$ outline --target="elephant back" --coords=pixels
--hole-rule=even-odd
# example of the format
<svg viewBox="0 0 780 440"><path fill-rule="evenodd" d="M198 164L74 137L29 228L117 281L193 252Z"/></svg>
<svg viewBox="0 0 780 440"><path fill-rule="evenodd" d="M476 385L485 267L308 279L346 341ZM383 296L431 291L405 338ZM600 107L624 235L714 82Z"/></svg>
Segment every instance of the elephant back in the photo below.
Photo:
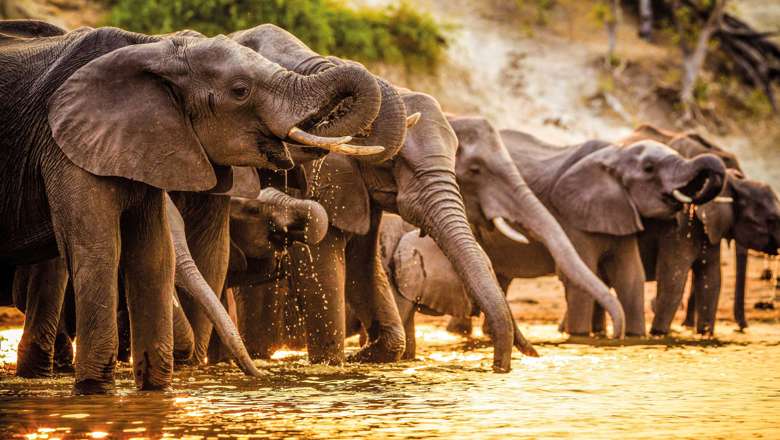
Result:
<svg viewBox="0 0 780 440"><path fill-rule="evenodd" d="M400 295L409 301L413 302L421 312L431 315L449 315L462 318L478 315L478 311L468 296L460 280L461 278L446 257L430 237L420 237L418 229L404 235L399 242L393 257L395 281Z"/></svg>

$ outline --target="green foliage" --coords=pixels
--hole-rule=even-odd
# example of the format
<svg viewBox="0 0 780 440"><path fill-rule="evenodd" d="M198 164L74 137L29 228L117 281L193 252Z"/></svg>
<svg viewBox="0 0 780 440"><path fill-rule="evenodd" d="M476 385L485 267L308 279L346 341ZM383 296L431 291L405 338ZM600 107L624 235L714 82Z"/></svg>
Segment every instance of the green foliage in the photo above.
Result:
<svg viewBox="0 0 780 440"><path fill-rule="evenodd" d="M445 30L428 14L419 12L406 2L386 8L350 8L339 0L118 0L111 12L110 24L130 30L151 34L166 33L184 29L193 29L210 36L250 28L262 23L273 23L293 33L316 52L344 57L368 63L379 62L401 64L412 70L433 70L444 57L448 42L444 34Z"/></svg>

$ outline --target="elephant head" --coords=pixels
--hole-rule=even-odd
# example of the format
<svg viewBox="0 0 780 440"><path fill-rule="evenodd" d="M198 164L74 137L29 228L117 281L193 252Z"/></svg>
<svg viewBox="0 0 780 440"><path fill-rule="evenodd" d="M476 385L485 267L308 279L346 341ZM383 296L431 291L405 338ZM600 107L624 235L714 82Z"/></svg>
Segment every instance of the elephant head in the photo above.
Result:
<svg viewBox="0 0 780 440"><path fill-rule="evenodd" d="M489 229L494 227L511 240L523 242L523 235L509 224L520 225L545 245L566 277L594 297L610 314L613 321L614 335L619 338L624 334L624 313L618 300L610 293L609 288L592 273L578 255L572 244L559 224L529 188L512 159L497 130L486 119L479 117L450 117L448 119L457 136L459 144L456 165L456 172L470 222Z"/></svg>
<svg viewBox="0 0 780 440"><path fill-rule="evenodd" d="M768 184L745 178L737 170L729 170L727 181L720 196L714 200L697 208L696 213L704 225L708 239L713 244L717 244L722 239L733 238L739 244L751 249L773 255L777 255L780 244L780 202L776 194Z"/></svg>
<svg viewBox="0 0 780 440"><path fill-rule="evenodd" d="M271 257L275 251L282 249L290 241L296 241L305 244L317 244L324 238L328 228L328 215L324 208L317 201L294 198L274 188L264 188L256 199L231 198L230 217L231 240L236 245L231 250L231 263L236 258L264 258ZM239 252L240 256L233 253Z"/></svg>
<svg viewBox="0 0 780 440"><path fill-rule="evenodd" d="M211 38L186 37L148 37L112 29L98 29L81 33L84 39L121 46L81 66L58 88L49 101L49 122L54 139L68 158L77 165L96 175L125 177L167 190L204 191L213 189L218 183L218 166L248 166L275 169L289 169L293 164L284 141L354 154L362 151L347 145L349 135L366 129L376 117L380 103L380 90L372 75L363 68L352 64L338 66L316 75L305 76L286 70L250 49L222 36ZM375 153L382 148L366 148L362 153ZM348 111L341 108L344 101L352 103Z"/></svg>
<svg viewBox="0 0 780 440"><path fill-rule="evenodd" d="M613 235L629 235L643 230L642 218L671 218L687 203L702 204L711 200L721 191L725 178L725 168L722 161L712 154L706 154L688 160L666 145L650 140L644 140L622 147L597 141L591 141L579 147L577 157L569 158L573 163L564 167L548 190L548 198L553 206L569 224L583 231Z"/></svg>
<svg viewBox="0 0 780 440"><path fill-rule="evenodd" d="M314 52L293 35L283 29L271 24L264 24L251 29L234 33L229 36L240 44L248 47L285 68L303 75L322 75L333 70L340 72L348 65L361 72L365 70L357 63L332 57L324 57ZM357 145L370 146L378 145L386 148L383 152L359 158L366 163L381 163L393 157L403 145L407 122L407 113L396 90L382 78L374 77L381 94L381 105L372 125L363 127L353 138L352 142ZM326 118L318 123L317 128L328 134L339 134L344 131L342 127L350 122L349 116L337 119ZM360 108L355 108L355 104L346 104L352 118L359 118ZM342 73L338 73L334 77L343 79L350 77ZM333 113L344 112L343 107Z"/></svg>

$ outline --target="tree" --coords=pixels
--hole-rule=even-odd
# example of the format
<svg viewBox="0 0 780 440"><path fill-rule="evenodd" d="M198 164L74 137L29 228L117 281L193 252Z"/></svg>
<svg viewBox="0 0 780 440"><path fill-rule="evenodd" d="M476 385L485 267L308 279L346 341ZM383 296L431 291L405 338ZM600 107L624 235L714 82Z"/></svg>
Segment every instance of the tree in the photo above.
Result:
<svg viewBox="0 0 780 440"><path fill-rule="evenodd" d="M683 10L681 0L673 0L672 4L675 24L679 35L681 49L683 56L683 71L680 95L680 101L683 108L683 121L691 121L698 110L696 106L694 91L698 78L707 56L710 40L720 27L726 4L728 0L710 0L710 6L707 12L707 18L703 25L698 31L698 35L694 32L695 37L690 41L682 19L677 15ZM691 42L695 43L692 47Z"/></svg>

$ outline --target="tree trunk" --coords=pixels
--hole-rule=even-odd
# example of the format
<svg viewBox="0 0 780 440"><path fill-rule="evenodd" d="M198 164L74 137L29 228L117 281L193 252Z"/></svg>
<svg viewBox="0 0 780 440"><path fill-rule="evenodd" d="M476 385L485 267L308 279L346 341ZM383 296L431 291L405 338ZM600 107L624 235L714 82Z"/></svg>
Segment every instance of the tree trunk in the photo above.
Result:
<svg viewBox="0 0 780 440"><path fill-rule="evenodd" d="M692 51L685 42L684 34L678 22L678 29L681 40L681 48L683 52L683 72L680 99L683 109L683 120L692 120L696 105L695 101L694 92L696 82L706 59L710 39L720 26L721 20L727 0L716 0L710 11L710 15L698 35L695 46ZM679 1L675 1L675 8L679 7Z"/></svg>
<svg viewBox="0 0 780 440"><path fill-rule="evenodd" d="M639 0L639 13L640 19L639 32L639 36L643 39L649 42L652 41L653 21L653 17L652 0Z"/></svg>

